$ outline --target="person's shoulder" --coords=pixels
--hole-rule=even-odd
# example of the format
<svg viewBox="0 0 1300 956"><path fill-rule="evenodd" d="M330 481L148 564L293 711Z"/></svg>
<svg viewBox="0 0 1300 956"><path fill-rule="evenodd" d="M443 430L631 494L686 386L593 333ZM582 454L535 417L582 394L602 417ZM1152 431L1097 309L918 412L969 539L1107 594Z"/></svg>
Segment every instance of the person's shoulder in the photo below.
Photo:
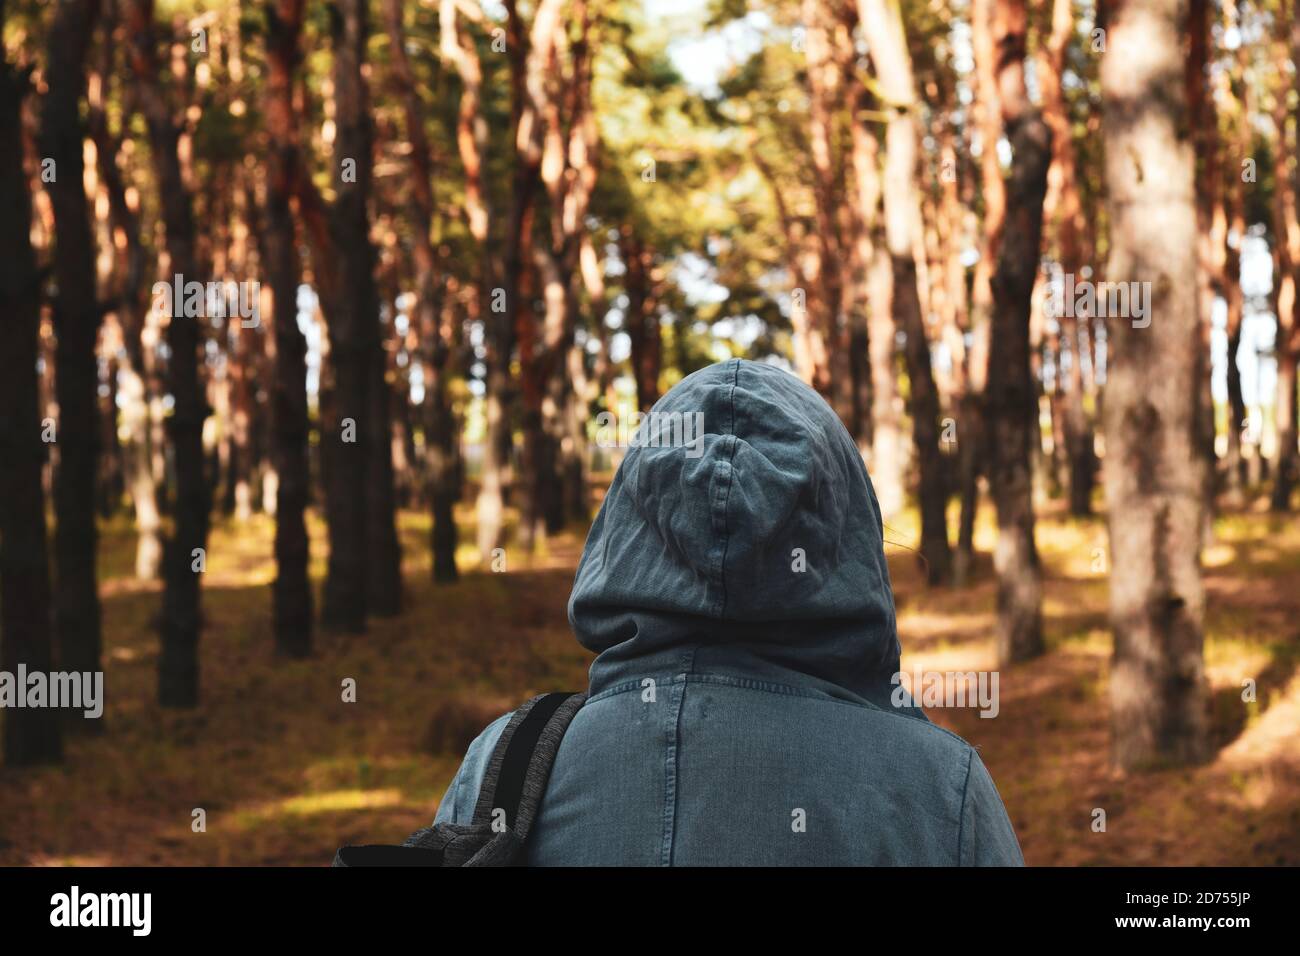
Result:
<svg viewBox="0 0 1300 956"><path fill-rule="evenodd" d="M928 757L949 766L960 765L963 773L972 755L976 754L976 748L959 735L930 721L925 716L868 705L862 709L871 716L866 719L876 724L875 729L891 738L903 747L923 758Z"/></svg>
<svg viewBox="0 0 1300 956"><path fill-rule="evenodd" d="M448 823L469 824L478 800L479 791L498 741L515 712L511 711L494 720L474 738L467 748L461 763L438 809L435 823Z"/></svg>
<svg viewBox="0 0 1300 956"><path fill-rule="evenodd" d="M466 753L465 761L470 762L472 758L481 756L484 761L489 758L506 727L516 712L513 710L505 713L488 724L471 743Z"/></svg>

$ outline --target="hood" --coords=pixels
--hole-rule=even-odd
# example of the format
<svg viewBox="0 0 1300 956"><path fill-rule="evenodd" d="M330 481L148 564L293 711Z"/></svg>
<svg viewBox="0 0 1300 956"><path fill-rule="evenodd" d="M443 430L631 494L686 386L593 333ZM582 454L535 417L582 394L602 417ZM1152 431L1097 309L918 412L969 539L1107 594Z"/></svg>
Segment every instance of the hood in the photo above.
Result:
<svg viewBox="0 0 1300 956"><path fill-rule="evenodd" d="M804 686L840 697L890 707L891 678L899 669L900 650L878 503L858 449L836 414L812 388L778 367L736 359L705 368L686 377L652 408L618 470L587 539L569 603L569 620L580 644L599 655L591 668L591 694L654 673L711 672Z"/></svg>

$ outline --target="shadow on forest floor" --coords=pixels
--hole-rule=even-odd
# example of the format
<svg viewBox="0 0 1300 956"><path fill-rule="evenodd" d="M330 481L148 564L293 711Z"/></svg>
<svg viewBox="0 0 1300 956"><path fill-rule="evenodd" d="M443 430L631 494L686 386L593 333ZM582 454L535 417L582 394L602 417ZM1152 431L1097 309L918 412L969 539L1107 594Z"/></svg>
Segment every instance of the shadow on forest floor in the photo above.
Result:
<svg viewBox="0 0 1300 956"><path fill-rule="evenodd" d="M429 578L427 515L406 512L401 518L409 611L395 619L374 621L362 637L318 633L315 654L306 661L276 661L270 629L271 520L220 521L213 531L205 580L201 707L190 713L167 712L154 703L158 585L132 579L134 535L124 522L104 528L102 564L107 705L101 734L71 736L62 767L0 771L0 864L327 864L341 842L396 840L430 820L469 740L490 720L536 692L584 687L589 656L568 633L565 608L584 528L558 535L531 563L510 552L506 574L466 573L457 585L434 587ZM1207 669L1213 692L1214 758L1203 767L1119 775L1108 764L1107 678L1109 653L1104 521L1069 519L1050 506L1038 526L1045 571L1046 655L1000 674L1000 713L988 721L973 710L931 710L931 718L975 743L997 782L1030 864L1298 864L1300 858L1300 522L1245 512L1219 519L1215 543L1206 551ZM968 588L927 590L911 554L889 547L906 669L962 671L992 668L995 588L989 559L995 532L984 514L975 539L981 555ZM313 572L318 590L325 560L324 527L313 518ZM907 516L891 529L891 540L913 540L916 517ZM357 681L357 702L342 703L341 683L348 676ZM1242 703L1241 683L1255 679L1258 703ZM464 508L462 541L471 541L472 508ZM1096 808L1106 810L1106 832L1092 830ZM206 814L206 833L192 830L197 809ZM471 568L477 554L466 544L460 565Z"/></svg>

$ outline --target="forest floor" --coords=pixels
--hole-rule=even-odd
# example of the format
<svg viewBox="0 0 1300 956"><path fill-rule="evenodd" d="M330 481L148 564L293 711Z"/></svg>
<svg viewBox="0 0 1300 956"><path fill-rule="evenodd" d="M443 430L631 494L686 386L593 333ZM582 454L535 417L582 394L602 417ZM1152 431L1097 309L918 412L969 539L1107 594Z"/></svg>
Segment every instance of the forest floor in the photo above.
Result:
<svg viewBox="0 0 1300 956"><path fill-rule="evenodd" d="M536 692L585 687L589 656L568 633L565 606L585 528L554 537L532 562L510 552L505 574L467 572L457 585L435 587L430 580L427 515L401 515L409 611L397 619L374 621L364 637L318 633L315 656L301 662L275 659L270 622L272 520L219 521L212 533L204 582L205 628L201 644L202 706L193 712L163 711L155 702L157 584L133 579L134 534L125 519L103 528L102 561L106 709L95 734L69 737L64 765L32 770L0 769L0 864L97 865L328 864L336 847L347 842L390 842L429 822L467 744L490 720ZM1072 520L1050 503L1037 528L1046 577L1046 655L1001 674L999 718L986 721L973 710L931 710L931 717L977 745L1007 805L1029 864L1212 865L1300 864L1300 522L1253 511L1222 516L1205 557L1208 606L1206 660L1213 693L1214 756L1206 766L1122 775L1109 769L1107 597L1104 520ZM979 561L969 588L927 590L912 553L889 547L906 670L965 671L993 668L995 586L989 554L996 534L986 513L978 526ZM325 528L313 518L313 572L319 589L325 561ZM914 516L891 525L890 540L914 540ZM1245 678L1257 681L1257 703L1240 700ZM341 684L356 679L356 702L342 702ZM461 540L472 543L472 509L466 506ZM1098 807L1107 814L1104 833L1093 829ZM477 555L466 544L461 567L469 568ZM207 828L191 826L201 808Z"/></svg>

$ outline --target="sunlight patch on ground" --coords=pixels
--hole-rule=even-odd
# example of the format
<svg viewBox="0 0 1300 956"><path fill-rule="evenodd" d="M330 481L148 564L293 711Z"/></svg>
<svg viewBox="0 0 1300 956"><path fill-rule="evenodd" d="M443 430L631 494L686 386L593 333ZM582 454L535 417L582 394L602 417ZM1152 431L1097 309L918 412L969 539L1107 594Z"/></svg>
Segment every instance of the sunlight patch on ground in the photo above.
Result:
<svg viewBox="0 0 1300 956"><path fill-rule="evenodd" d="M376 790L364 790L354 789L296 796L279 802L275 812L301 816L347 810L399 806L404 799L401 791L390 788Z"/></svg>
<svg viewBox="0 0 1300 956"><path fill-rule="evenodd" d="M115 865L114 859L110 856L99 854L88 854L84 855L64 856L34 856L29 865L44 867L107 867Z"/></svg>
<svg viewBox="0 0 1300 956"><path fill-rule="evenodd" d="M1285 762L1300 770L1300 674L1292 677L1287 686L1279 691L1275 691L1266 708L1254 719L1249 721L1243 733L1220 753L1218 762L1221 766L1237 768L1246 766Z"/></svg>
<svg viewBox="0 0 1300 956"><path fill-rule="evenodd" d="M1202 551L1202 565L1207 568L1215 568L1228 566L1236 560L1238 553L1236 548L1225 542L1217 542Z"/></svg>
<svg viewBox="0 0 1300 956"><path fill-rule="evenodd" d="M263 803L237 811L234 816L238 826L247 827L285 817L308 817L339 812L400 807L406 804L404 793L397 788L365 789L354 788L348 789L296 795L281 800Z"/></svg>

